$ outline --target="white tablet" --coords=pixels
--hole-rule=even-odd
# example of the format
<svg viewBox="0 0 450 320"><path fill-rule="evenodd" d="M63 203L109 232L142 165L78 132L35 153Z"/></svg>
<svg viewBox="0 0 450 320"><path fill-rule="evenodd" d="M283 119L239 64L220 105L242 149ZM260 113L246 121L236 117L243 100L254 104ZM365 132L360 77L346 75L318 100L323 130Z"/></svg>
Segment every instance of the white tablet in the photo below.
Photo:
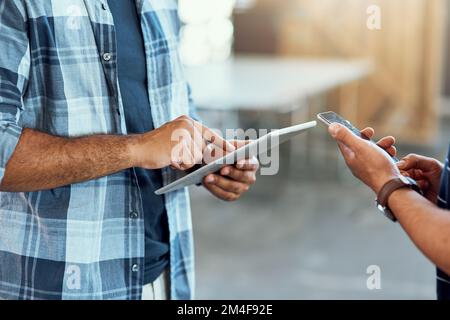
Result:
<svg viewBox="0 0 450 320"><path fill-rule="evenodd" d="M214 161L179 179L156 191L155 194L160 195L192 185L202 183L203 179L208 175L216 172L228 164L233 164L243 159L254 157L263 154L298 135L316 126L316 121L309 122L273 131L250 143L230 153L225 156Z"/></svg>

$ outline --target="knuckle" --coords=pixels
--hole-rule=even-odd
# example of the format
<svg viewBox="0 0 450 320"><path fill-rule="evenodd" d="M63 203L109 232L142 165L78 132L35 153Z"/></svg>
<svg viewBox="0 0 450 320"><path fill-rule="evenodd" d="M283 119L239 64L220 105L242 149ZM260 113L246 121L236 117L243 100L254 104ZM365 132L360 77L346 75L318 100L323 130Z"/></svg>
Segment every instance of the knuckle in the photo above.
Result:
<svg viewBox="0 0 450 320"><path fill-rule="evenodd" d="M341 140L344 139L345 135L345 132L341 129L337 130L337 131L335 135L335 137L337 140Z"/></svg>
<svg viewBox="0 0 450 320"><path fill-rule="evenodd" d="M223 169L225 170L229 169L229 173L228 175L235 179L238 177L239 173L239 171L235 169L235 168L231 166L228 166Z"/></svg>
<svg viewBox="0 0 450 320"><path fill-rule="evenodd" d="M341 128L338 132L337 135L337 137L341 139L345 139L347 138L349 133L348 132L347 130Z"/></svg>
<svg viewBox="0 0 450 320"><path fill-rule="evenodd" d="M189 120L190 118L190 117L186 115L182 115L177 118L179 120Z"/></svg>
<svg viewBox="0 0 450 320"><path fill-rule="evenodd" d="M237 185L233 183L231 184L229 189L233 192L238 193L241 191L241 186Z"/></svg>
<svg viewBox="0 0 450 320"><path fill-rule="evenodd" d="M405 156L404 155L403 160L408 160L412 155L413 154L409 154Z"/></svg>
<svg viewBox="0 0 450 320"><path fill-rule="evenodd" d="M231 177L237 181L243 181L247 180L247 178L246 173L238 170L237 170L233 173L235 174Z"/></svg>
<svg viewBox="0 0 450 320"><path fill-rule="evenodd" d="M432 160L432 165L436 168L441 168L442 165L441 162L437 161L439 160L433 159Z"/></svg>
<svg viewBox="0 0 450 320"><path fill-rule="evenodd" d="M185 127L192 127L193 125L193 124L192 120L187 117L183 116L183 118L181 117L177 119L177 123L178 122L180 126Z"/></svg>

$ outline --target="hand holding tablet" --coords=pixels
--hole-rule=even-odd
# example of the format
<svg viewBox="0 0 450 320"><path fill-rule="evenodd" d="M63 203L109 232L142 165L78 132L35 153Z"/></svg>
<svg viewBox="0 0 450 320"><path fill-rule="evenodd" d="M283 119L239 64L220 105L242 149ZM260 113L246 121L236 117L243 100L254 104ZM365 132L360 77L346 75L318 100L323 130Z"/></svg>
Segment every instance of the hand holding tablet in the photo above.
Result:
<svg viewBox="0 0 450 320"><path fill-rule="evenodd" d="M306 131L316 126L316 121L305 123L282 129L273 131L266 135L258 139L253 141L246 145L220 158L215 160L208 164L160 189L155 192L158 195L164 194L173 191L192 185L201 183L204 177L219 170L223 167L230 164L234 164L244 159L252 158L265 153L277 147L281 144Z"/></svg>

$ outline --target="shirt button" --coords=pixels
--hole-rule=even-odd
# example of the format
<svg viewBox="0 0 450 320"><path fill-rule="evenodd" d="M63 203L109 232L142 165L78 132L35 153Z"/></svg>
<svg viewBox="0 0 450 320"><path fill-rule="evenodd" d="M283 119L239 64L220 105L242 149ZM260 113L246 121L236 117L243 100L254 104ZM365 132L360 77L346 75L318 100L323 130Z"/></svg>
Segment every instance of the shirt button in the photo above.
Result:
<svg viewBox="0 0 450 320"><path fill-rule="evenodd" d="M103 59L106 61L110 61L111 59L112 58L110 53L104 53L103 55Z"/></svg>
<svg viewBox="0 0 450 320"><path fill-rule="evenodd" d="M132 272L138 272L139 270L139 265L137 264L133 264L132 267Z"/></svg>
<svg viewBox="0 0 450 320"><path fill-rule="evenodd" d="M137 219L139 217L138 213L133 211L133 212L130 213L130 218L135 219Z"/></svg>

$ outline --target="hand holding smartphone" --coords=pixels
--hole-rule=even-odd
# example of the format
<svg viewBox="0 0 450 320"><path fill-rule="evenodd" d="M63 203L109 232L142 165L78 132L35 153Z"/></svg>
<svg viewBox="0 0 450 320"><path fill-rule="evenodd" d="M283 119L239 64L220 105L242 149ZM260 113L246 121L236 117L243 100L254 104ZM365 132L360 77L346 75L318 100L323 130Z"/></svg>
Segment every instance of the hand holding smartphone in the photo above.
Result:
<svg viewBox="0 0 450 320"><path fill-rule="evenodd" d="M361 138L370 141L376 145L376 143L363 134L360 130L351 124L351 122L345 119L336 113L329 111L331 112L326 112L318 114L317 117L320 121L329 126L334 123L338 123L346 127L347 128L356 135ZM393 161L396 163L400 160L399 159L390 155Z"/></svg>

